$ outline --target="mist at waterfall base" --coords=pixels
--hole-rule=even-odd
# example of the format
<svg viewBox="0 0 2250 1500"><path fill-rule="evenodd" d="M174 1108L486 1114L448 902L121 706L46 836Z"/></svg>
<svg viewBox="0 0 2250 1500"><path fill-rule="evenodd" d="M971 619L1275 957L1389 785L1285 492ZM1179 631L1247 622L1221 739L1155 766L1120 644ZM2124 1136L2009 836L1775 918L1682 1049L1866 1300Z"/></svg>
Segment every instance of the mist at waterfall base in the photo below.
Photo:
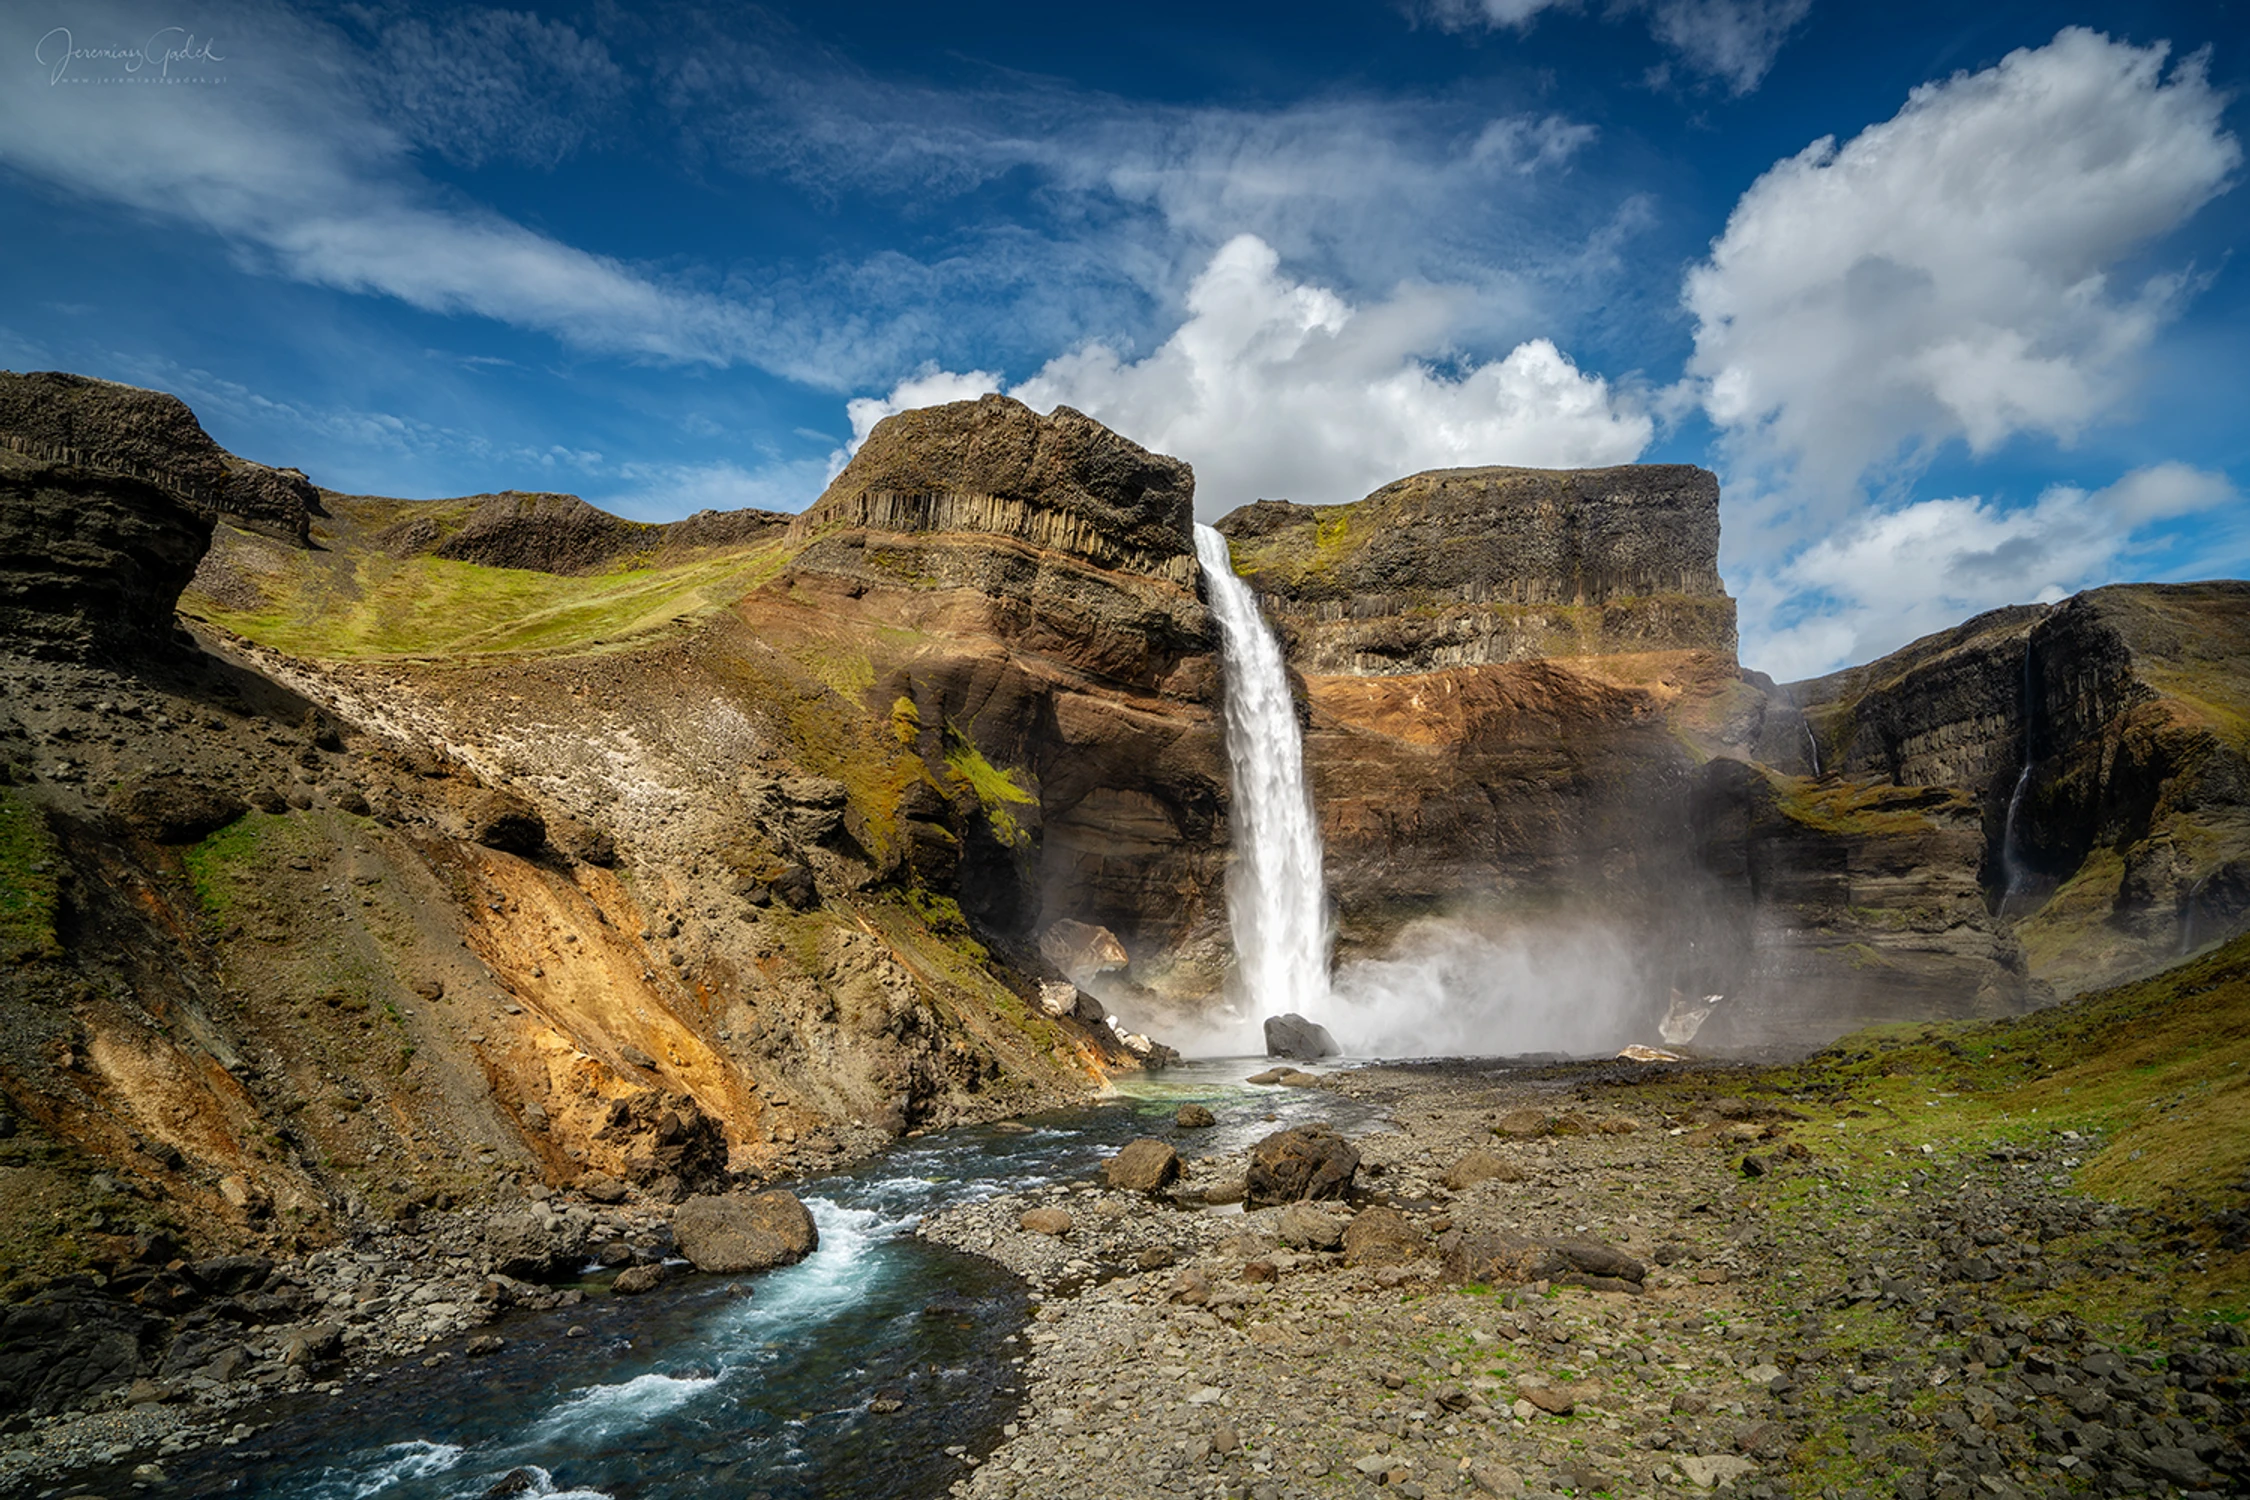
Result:
<svg viewBox="0 0 2250 1500"><path fill-rule="evenodd" d="M1393 1057L1608 1051L1634 1039L1653 1020L1652 991L1622 936L1598 922L1544 919L1532 926L1500 919L1430 918L1404 928L1385 957L1359 959L1328 975L1332 937L1326 906L1323 853L1282 649L1247 582L1235 573L1226 537L1199 524L1194 536L1210 608L1220 632L1226 746L1234 783L1230 815L1234 856L1226 893L1238 969L1215 1011L1173 1029L1164 1039L1190 1055L1214 1056L1263 1051L1262 1019L1292 1011L1326 1026L1350 1056Z"/></svg>

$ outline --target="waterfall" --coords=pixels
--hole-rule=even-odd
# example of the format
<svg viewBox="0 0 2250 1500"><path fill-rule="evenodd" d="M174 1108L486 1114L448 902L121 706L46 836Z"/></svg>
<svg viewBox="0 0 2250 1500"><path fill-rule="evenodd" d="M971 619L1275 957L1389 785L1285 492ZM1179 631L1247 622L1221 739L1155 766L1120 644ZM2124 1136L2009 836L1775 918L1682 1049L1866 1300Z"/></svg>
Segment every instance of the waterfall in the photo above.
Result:
<svg viewBox="0 0 2250 1500"><path fill-rule="evenodd" d="M1254 1017L1318 1010L1330 995L1322 849L1304 770L1300 735L1279 643L1261 616L1253 590L1234 572L1227 540L1210 527L1194 527L1197 554L1207 585L1208 604L1221 629L1225 736L1233 783L1232 818L1235 860L1228 883L1228 911L1244 993Z"/></svg>
<svg viewBox="0 0 2250 1500"><path fill-rule="evenodd" d="M2025 721L2021 768L2010 797L2004 819L2001 855L2004 882L2001 903L2002 915L2021 889L2027 875L2018 848L2018 824L2021 807L2033 770L2033 662L2030 637L2026 634L2022 692L2023 713Z"/></svg>

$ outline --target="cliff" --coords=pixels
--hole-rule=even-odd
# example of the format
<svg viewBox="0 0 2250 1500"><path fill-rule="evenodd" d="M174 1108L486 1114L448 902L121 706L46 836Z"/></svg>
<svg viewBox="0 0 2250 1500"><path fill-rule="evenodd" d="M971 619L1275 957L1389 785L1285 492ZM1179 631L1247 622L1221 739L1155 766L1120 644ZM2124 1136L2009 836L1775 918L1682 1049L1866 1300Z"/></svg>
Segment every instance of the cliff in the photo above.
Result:
<svg viewBox="0 0 2250 1500"><path fill-rule="evenodd" d="M136 478L164 490L205 520L221 519L303 543L315 503L313 487L300 470L271 468L230 455L208 436L185 403L171 395L60 372L0 373L0 445L34 458Z"/></svg>
<svg viewBox="0 0 2250 1500"><path fill-rule="evenodd" d="M1682 465L1641 465L1598 470L1562 471L1486 468L1433 471L1397 481L1352 504L1315 507L1260 500L1218 523L1234 547L1237 569L1255 580L1304 671L1325 675L1376 675L1554 657L1686 649L1734 653L1734 607L1717 578L1718 484L1710 472Z"/></svg>

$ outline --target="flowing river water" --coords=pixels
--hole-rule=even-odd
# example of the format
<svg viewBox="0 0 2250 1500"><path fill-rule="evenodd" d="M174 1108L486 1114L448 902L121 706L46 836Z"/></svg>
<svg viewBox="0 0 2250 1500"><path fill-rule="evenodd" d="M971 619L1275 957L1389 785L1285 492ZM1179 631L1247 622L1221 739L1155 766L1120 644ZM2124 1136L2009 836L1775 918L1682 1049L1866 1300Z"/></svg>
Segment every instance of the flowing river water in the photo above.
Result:
<svg viewBox="0 0 2250 1500"><path fill-rule="evenodd" d="M1103 1103L1006 1126L965 1128L902 1143L848 1172L795 1184L819 1225L820 1247L798 1266L752 1278L680 1277L639 1298L596 1296L578 1308L521 1316L492 1327L509 1341L500 1353L425 1369L415 1362L278 1412L243 1445L170 1462L173 1493L323 1500L480 1500L484 1495L624 1500L936 1497L997 1442L1024 1395L1018 1340L1035 1296L1000 1267L914 1238L919 1218L990 1196L1088 1176L1115 1147L1140 1134L1172 1138L1184 1154L1240 1153L1267 1132L1319 1117L1345 1128L1365 1121L1366 1109L1328 1091L1245 1086L1264 1059L1202 1061L1127 1080ZM1222 1122L1215 1130L1176 1131L1170 1117L1188 1100L1209 1104ZM880 1396L902 1403L888 1415L870 1408Z"/></svg>

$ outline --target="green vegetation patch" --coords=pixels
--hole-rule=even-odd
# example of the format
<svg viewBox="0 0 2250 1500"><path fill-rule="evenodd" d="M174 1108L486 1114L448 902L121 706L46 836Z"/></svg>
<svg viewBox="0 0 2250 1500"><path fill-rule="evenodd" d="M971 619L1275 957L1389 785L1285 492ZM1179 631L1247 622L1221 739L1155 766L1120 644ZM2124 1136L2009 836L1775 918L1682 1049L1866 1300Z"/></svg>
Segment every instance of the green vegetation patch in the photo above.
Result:
<svg viewBox="0 0 2250 1500"><path fill-rule="evenodd" d="M586 576L566 576L420 556L400 558L373 550L342 560L332 553L293 554L258 580L266 601L253 609L228 608L215 599L190 595L184 604L200 617L262 644L305 658L344 660L565 651L647 634L699 619L721 610L779 574L791 555L779 541L711 554L674 567L632 567Z"/></svg>
<svg viewBox="0 0 2250 1500"><path fill-rule="evenodd" d="M1910 835L1925 831L1933 818L1977 815L1975 798L1965 789L1945 786L1903 787L1885 783L1816 782L1800 778L1775 777L1778 811L1795 823L1826 834L1858 836Z"/></svg>
<svg viewBox="0 0 2250 1500"><path fill-rule="evenodd" d="M61 957L57 928L61 891L62 863L60 850L41 810L13 790L0 790L0 962L19 963L38 958Z"/></svg>
<svg viewBox="0 0 2250 1500"><path fill-rule="evenodd" d="M2250 934L2172 970L2005 1021L1892 1025L1856 1033L1780 1077L1793 1092L1813 1091L1881 1111L1873 1130L1840 1132L1838 1143L1861 1134L1884 1137L1887 1148L2012 1135L2041 1139L2068 1127L2103 1143L2079 1171L2078 1184L2109 1199L2187 1212L2240 1198L2250 1173Z"/></svg>
<svg viewBox="0 0 2250 1500"><path fill-rule="evenodd" d="M992 832L1004 847L1015 848L1028 844L1030 836L1009 810L1010 806L1035 804L1037 798L1016 781L1017 772L996 768L958 726L947 723L945 760L952 777L974 793L983 809Z"/></svg>

